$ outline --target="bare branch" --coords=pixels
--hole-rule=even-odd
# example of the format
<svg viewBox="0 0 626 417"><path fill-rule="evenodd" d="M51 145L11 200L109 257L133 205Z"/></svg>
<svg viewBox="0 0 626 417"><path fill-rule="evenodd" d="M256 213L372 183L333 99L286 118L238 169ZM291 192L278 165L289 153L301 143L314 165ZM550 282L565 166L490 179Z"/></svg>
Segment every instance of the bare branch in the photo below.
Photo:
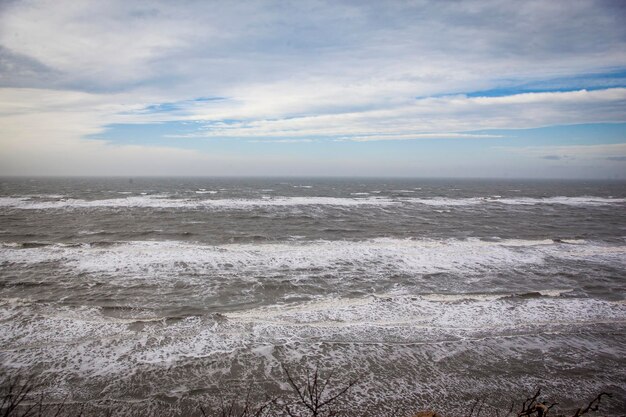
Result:
<svg viewBox="0 0 626 417"><path fill-rule="evenodd" d="M533 413L534 411L533 407L536 403L539 396L541 392L541 388L538 388L538 390L533 397L528 398L522 403L522 407L521 411L517 414L518 417L527 416Z"/></svg>
<svg viewBox="0 0 626 417"><path fill-rule="evenodd" d="M579 408L573 416L574 417L579 417L589 412L590 411L596 411L598 410L603 396L606 396L610 398L612 397L612 393L602 392L593 399L584 409L580 408Z"/></svg>
<svg viewBox="0 0 626 417"><path fill-rule="evenodd" d="M333 409L333 403L348 392L348 390L356 384L356 380L349 382L346 386L332 394L328 390L329 385L333 375L332 371L328 378L323 379L317 366L312 373L308 368L306 371L305 386L300 387L284 364L282 366L290 385L297 395L299 405L309 411L312 417L324 415L327 417L338 415L337 411ZM286 411L290 416L294 414L295 410L286 405Z"/></svg>

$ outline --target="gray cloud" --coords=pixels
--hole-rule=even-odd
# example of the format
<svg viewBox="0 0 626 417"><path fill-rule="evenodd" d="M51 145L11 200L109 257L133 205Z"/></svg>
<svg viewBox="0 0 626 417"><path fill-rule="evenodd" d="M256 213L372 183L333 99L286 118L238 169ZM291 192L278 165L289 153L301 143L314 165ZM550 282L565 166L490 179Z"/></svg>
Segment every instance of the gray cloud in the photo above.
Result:
<svg viewBox="0 0 626 417"><path fill-rule="evenodd" d="M47 67L38 61L30 57L13 52L0 45L0 87L10 87L51 88L63 86L63 78L62 74Z"/></svg>
<svg viewBox="0 0 626 417"><path fill-rule="evenodd" d="M131 2L118 0L107 2L49 1L13 2L6 6L0 19L0 43L4 48L56 71L56 83L88 91L139 86L159 89L176 87L182 95L200 87L207 92L242 83L270 82L288 77L304 80L322 77L341 83L404 80L412 84L416 94L488 87L505 80L592 72L624 64L624 11L609 2L596 1L564 2L527 1L511 6L510 2L492 1L455 2L336 2L318 1L296 2L253 1L249 2L210 2L188 1L182 6L167 1Z"/></svg>

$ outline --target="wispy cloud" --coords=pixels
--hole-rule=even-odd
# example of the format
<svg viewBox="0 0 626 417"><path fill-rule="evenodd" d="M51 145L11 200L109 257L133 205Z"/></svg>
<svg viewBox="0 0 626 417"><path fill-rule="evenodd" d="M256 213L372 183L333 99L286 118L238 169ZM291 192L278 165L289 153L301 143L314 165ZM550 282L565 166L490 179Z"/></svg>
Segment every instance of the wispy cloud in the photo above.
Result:
<svg viewBox="0 0 626 417"><path fill-rule="evenodd" d="M368 141L450 138L478 138L497 137L498 135L469 133L473 131L491 129L519 129L555 125L601 122L620 122L626 120L626 88L614 88L605 90L544 93L529 93L498 97L470 97L458 95L417 99L396 106L386 105L373 109L322 112L318 110L318 114L301 116L291 114L286 108L284 113L273 118L265 118L254 109L238 108L228 101L222 102L223 106L212 104L210 113L201 108L195 108L194 113L184 117L200 121L212 117L223 119L244 118L245 120L219 124L211 123L200 128L198 132L180 135L187 138L214 137L247 138L254 137L323 137L340 140L361 142Z"/></svg>

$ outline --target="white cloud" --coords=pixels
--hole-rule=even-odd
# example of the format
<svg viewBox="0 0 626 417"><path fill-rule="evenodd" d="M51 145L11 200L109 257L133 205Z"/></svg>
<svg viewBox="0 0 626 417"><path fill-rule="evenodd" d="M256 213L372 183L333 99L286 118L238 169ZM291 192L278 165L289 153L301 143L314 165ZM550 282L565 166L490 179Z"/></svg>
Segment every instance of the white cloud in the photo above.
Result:
<svg viewBox="0 0 626 417"><path fill-rule="evenodd" d="M302 138L304 139L281 139L259 140L250 140L247 142L252 143L310 143L315 142L314 140L310 139Z"/></svg>
<svg viewBox="0 0 626 417"><path fill-rule="evenodd" d="M272 166L266 161L250 159L245 163L235 154L206 154L196 151L133 146L115 146L82 138L102 132L104 126L111 123L140 123L161 121L162 114L138 114L133 112L146 104L137 105L132 94L122 93L108 95L76 92L33 89L0 89L0 160L4 173L25 174L35 171L41 174L118 173L180 173L193 174L229 172L237 167L245 172L262 165ZM415 100L414 105L404 105L385 109L269 120L253 120L247 122L211 125L211 129L190 135L194 137L225 137L246 139L250 141L284 143L312 141L311 137L328 137L346 141L410 140L415 139L498 137L494 135L462 132L495 128L520 128L583 122L624 120L624 105L626 89L610 89L602 91L528 94L507 97L489 98L455 96ZM209 104L226 113L230 105L226 99ZM570 155L559 149L543 149L545 155ZM182 119L199 117L186 115ZM525 105L530 99L533 105Z"/></svg>
<svg viewBox="0 0 626 417"><path fill-rule="evenodd" d="M450 137L480 137L475 134L461 132L490 129L521 129L563 124L577 124L589 122L617 122L626 121L626 88L616 88L594 91L582 91L520 94L502 97L467 97L462 95L420 99L392 107L387 105L380 109L330 113L299 117L286 117L275 119L254 119L255 114L250 115L251 121L247 121L216 125L207 125L206 129L198 133L182 136L187 137L228 137L239 138L262 137L308 137L315 136L338 137L344 140L363 141ZM247 113L230 112L230 104L226 103L224 108L215 110L221 118L234 119ZM210 115L201 113L188 117L199 120Z"/></svg>

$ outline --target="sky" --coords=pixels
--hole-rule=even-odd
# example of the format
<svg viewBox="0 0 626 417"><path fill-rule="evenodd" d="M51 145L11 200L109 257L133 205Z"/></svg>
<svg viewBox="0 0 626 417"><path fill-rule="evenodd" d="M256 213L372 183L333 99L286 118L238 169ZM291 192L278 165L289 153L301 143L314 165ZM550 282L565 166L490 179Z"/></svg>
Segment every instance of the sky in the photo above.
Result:
<svg viewBox="0 0 626 417"><path fill-rule="evenodd" d="M0 0L0 175L369 176L539 178L626 178L626 1L618 0L332 1Z"/></svg>

